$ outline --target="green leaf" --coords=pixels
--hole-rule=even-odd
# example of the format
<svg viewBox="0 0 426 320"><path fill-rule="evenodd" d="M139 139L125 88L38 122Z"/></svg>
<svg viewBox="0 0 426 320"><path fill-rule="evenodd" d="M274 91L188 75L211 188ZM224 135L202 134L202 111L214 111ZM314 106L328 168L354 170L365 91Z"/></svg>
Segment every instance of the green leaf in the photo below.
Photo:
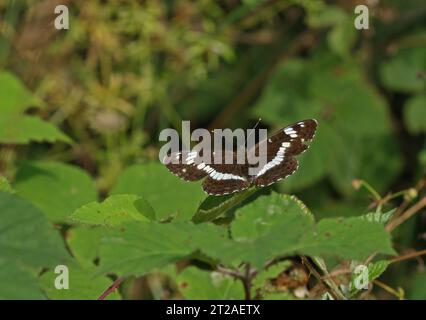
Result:
<svg viewBox="0 0 426 320"><path fill-rule="evenodd" d="M36 275L16 264L0 260L0 300L25 300L46 299L39 287Z"/></svg>
<svg viewBox="0 0 426 320"><path fill-rule="evenodd" d="M4 192L13 193L15 192L11 186L6 178L2 176L0 176L0 191Z"/></svg>
<svg viewBox="0 0 426 320"><path fill-rule="evenodd" d="M0 143L7 144L26 144L32 141L43 142L54 142L58 141L68 143L72 143L71 139L52 124L34 116L18 115L9 116L0 116Z"/></svg>
<svg viewBox="0 0 426 320"><path fill-rule="evenodd" d="M375 222L379 223L383 225L387 223L392 217L396 210L397 209L393 209L389 211L384 213L380 212L370 212L360 217L362 219L364 219L371 222Z"/></svg>
<svg viewBox="0 0 426 320"><path fill-rule="evenodd" d="M354 43L356 39L357 34L357 30L354 28L353 21L348 15L345 20L341 23L335 26L329 33L327 38L328 44L331 50L337 54L341 56L348 57L350 52L350 50Z"/></svg>
<svg viewBox="0 0 426 320"><path fill-rule="evenodd" d="M319 222L314 233L310 234L304 241L308 243L304 252L309 255L316 255L331 254L336 255L344 259L351 259L360 260L364 259L375 251L379 251L386 254L395 254L395 251L393 250L389 235L381 225L362 220L357 217L353 217L345 219L341 218L333 219L324 219Z"/></svg>
<svg viewBox="0 0 426 320"><path fill-rule="evenodd" d="M59 234L50 224L45 217L40 211L27 201L9 193L0 192L0 244L1 260L17 264L26 265L35 268L53 266L64 263L69 257L65 249L61 238Z"/></svg>
<svg viewBox="0 0 426 320"><path fill-rule="evenodd" d="M424 79L423 79L417 75L426 69L426 47L415 47L401 50L394 56L390 59L382 63L380 67L380 74L383 85L390 89L402 92L421 92L424 88Z"/></svg>
<svg viewBox="0 0 426 320"><path fill-rule="evenodd" d="M248 205L237 210L235 220L231 226L231 239L226 228L210 224L194 224L190 222L182 222L162 223L152 222L125 224L119 229L107 230L101 245L101 267L104 272L117 272L121 274L142 274L189 256L198 251L208 257L227 265L236 266L243 262L247 262L259 269L270 259L297 254L315 255L332 255L347 259L362 259L374 252L393 254L389 236L381 225L356 218L340 219L324 219L315 226L312 216L307 213L305 207L292 197L274 194L260 197Z"/></svg>
<svg viewBox="0 0 426 320"><path fill-rule="evenodd" d="M69 289L57 289L55 286L55 280L58 275L53 270L49 270L42 275L40 279L40 283L47 295L49 299L56 300L92 300L96 299L112 284L112 280L104 276L95 276L97 269L96 267L87 267L83 268L74 263L67 265L69 273ZM115 300L120 299L120 296L116 290L107 296L106 300Z"/></svg>
<svg viewBox="0 0 426 320"><path fill-rule="evenodd" d="M20 80L16 76L11 73L3 70L0 74L0 118L2 118L8 114L17 114L21 113L31 106L38 107L42 105L41 101L34 96L31 92L27 90Z"/></svg>
<svg viewBox="0 0 426 320"><path fill-rule="evenodd" d="M205 198L205 194L202 190L199 182L188 183L181 180L172 174L161 163L150 163L148 164L131 166L125 170L110 194L136 194L141 196L149 202L154 209L159 220L175 215L177 220L189 220L196 211L201 201Z"/></svg>
<svg viewBox="0 0 426 320"><path fill-rule="evenodd" d="M190 300L194 299L207 300L235 300L244 298L244 290L241 282L230 277L217 272L202 271L195 267L188 267L179 274L177 278L177 282L179 290L185 298Z"/></svg>
<svg viewBox="0 0 426 320"><path fill-rule="evenodd" d="M300 223L299 228L303 228L303 225L309 224L309 221L313 221L313 216L308 213L306 207L294 197L286 195L280 195L272 192L271 196L262 196L242 208L236 210L236 218L231 227L232 236L235 241L254 241L270 233L273 228L278 224L282 223L284 217L290 215L294 216L298 223ZM291 230L299 235L298 227L294 226ZM291 237L291 233L287 234Z"/></svg>
<svg viewBox="0 0 426 320"><path fill-rule="evenodd" d="M210 196L205 199L201 204L196 213L191 220L195 223L199 223L213 220L218 217L226 213L230 209L235 207L257 191L254 187L241 192L222 196Z"/></svg>
<svg viewBox="0 0 426 320"><path fill-rule="evenodd" d="M238 210L236 219L231 227L233 241L216 241L214 246L200 248L204 253L211 257L216 258L229 264L233 264L243 261L249 262L256 267L259 268L269 260L278 256L286 256L294 254L304 254L313 256L330 255L338 256L345 259L362 259L376 251L384 253L393 254L389 235L381 225L364 221L358 218L338 219L324 219L315 226L312 217L304 213L289 201L289 197L273 194L269 196L260 197L248 205Z"/></svg>
<svg viewBox="0 0 426 320"><path fill-rule="evenodd" d="M142 275L152 270L187 257L196 250L199 245L207 242L209 246L222 236L225 237L224 231L213 225L205 224L195 225L189 222L162 223L154 222L134 222L122 225L119 229L106 230L105 234L102 239L100 252L101 256L100 266L103 272L115 272L121 275Z"/></svg>
<svg viewBox="0 0 426 320"><path fill-rule="evenodd" d="M50 220L57 222L63 222L75 210L83 205L97 199L97 192L93 182L86 172L77 167L61 163L51 162L27 162L20 166L15 181L14 187L18 194L24 198L29 200L46 214Z"/></svg>
<svg viewBox="0 0 426 320"><path fill-rule="evenodd" d="M66 239L68 245L72 254L81 266L93 266L95 259L99 257L99 251L101 240L103 233L103 229L95 227L90 228L84 227L74 227L67 232Z"/></svg>
<svg viewBox="0 0 426 320"><path fill-rule="evenodd" d="M338 25L344 23L348 18L347 13L342 9L336 6L326 6L323 10L319 10L312 12L308 15L308 24L312 27L316 28L323 27L328 27Z"/></svg>
<svg viewBox="0 0 426 320"><path fill-rule="evenodd" d="M147 221L155 219L155 213L149 204L142 198L136 195L129 195L121 194L109 197L101 203L94 201L79 208L69 217L74 221L85 224L92 225L116 226L128 221Z"/></svg>
<svg viewBox="0 0 426 320"><path fill-rule="evenodd" d="M416 134L426 132L426 95L417 95L408 100L404 108L404 120L407 127L411 133Z"/></svg>
<svg viewBox="0 0 426 320"><path fill-rule="evenodd" d="M369 263L367 267L368 271L368 279L369 283L376 279L386 270L390 263L389 261L384 260L380 260L380 261ZM362 291L362 289L357 289L355 286L355 279L361 275L353 273L352 276L351 281L349 285L350 295L350 297L355 297L358 293Z"/></svg>
<svg viewBox="0 0 426 320"><path fill-rule="evenodd" d="M310 149L304 154L298 157L300 168L296 173L278 184L280 190L285 192L296 191L307 187L327 176L331 177L333 184L338 191L346 195L353 191L351 181L361 175L370 182L370 175L375 179L377 172L381 172L381 183L385 189L401 169L400 152L392 134L386 102L366 80L359 67L349 60L342 62L333 55L319 51L308 59L291 59L279 65L269 79L254 108L254 115L260 117L275 128L279 128L305 118L316 118L319 122L316 136L310 144ZM363 165L367 157L369 166ZM387 157L391 151L394 157Z"/></svg>

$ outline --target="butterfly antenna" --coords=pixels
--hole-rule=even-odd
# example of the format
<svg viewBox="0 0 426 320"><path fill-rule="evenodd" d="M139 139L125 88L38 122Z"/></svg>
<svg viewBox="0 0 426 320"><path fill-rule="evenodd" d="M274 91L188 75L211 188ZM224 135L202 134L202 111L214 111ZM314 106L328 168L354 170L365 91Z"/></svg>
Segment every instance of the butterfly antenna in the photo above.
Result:
<svg viewBox="0 0 426 320"><path fill-rule="evenodd" d="M260 117L254 126L250 131L248 135L244 144L245 145L246 145L250 136L258 126L260 124L261 120L261 119ZM239 149L243 146L241 144L238 149Z"/></svg>
<svg viewBox="0 0 426 320"><path fill-rule="evenodd" d="M247 143L250 136L258 126L260 123L261 122L261 118L258 119L258 120L252 129L251 129L249 134L246 139L246 143Z"/></svg>

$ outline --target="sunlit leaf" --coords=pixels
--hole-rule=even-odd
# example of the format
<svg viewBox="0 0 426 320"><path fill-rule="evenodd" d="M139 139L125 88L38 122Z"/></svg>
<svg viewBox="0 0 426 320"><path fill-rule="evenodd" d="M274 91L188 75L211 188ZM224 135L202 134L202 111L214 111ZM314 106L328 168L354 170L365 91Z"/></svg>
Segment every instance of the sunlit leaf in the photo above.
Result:
<svg viewBox="0 0 426 320"><path fill-rule="evenodd" d="M69 137L52 124L34 116L19 115L19 116L7 116L0 116L0 143L7 144L26 144L32 141L41 142L54 142L58 141L67 143L71 143L72 141Z"/></svg>
<svg viewBox="0 0 426 320"><path fill-rule="evenodd" d="M181 180L168 171L165 166L160 163L151 163L143 165L135 165L126 169L120 177L116 185L111 192L113 194L136 194L142 196L153 207L158 219L166 218L172 215L176 215L176 220L188 220L193 216L202 200L207 196L202 190L199 182L185 182Z"/></svg>
<svg viewBox="0 0 426 320"><path fill-rule="evenodd" d="M121 223L134 220L139 221L149 221L150 219L154 219L155 215L153 210L149 204L142 198L136 195L127 195L121 194L119 195L114 195L108 198L101 203L95 201L81 207L74 211L70 217L71 220L88 225L98 225L113 226L120 225Z"/></svg>

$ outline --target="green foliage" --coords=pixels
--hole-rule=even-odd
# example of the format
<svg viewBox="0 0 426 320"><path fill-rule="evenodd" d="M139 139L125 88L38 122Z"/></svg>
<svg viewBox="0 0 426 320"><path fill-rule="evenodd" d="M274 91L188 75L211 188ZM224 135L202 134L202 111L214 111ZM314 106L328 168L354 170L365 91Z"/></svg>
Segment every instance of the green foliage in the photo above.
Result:
<svg viewBox="0 0 426 320"><path fill-rule="evenodd" d="M78 262L81 266L91 266L99 256L99 251L103 230L100 228L74 227L67 233L66 240L67 244L73 256Z"/></svg>
<svg viewBox="0 0 426 320"><path fill-rule="evenodd" d="M409 130L414 134L420 133L422 132L426 132L426 125L424 119L426 119L426 95L418 95L411 98L406 104L404 110L404 116L405 122Z"/></svg>
<svg viewBox="0 0 426 320"><path fill-rule="evenodd" d="M17 114L21 113L30 107L41 107L42 103L40 99L36 98L23 84L16 76L9 72L4 71L0 71L0 113L2 117L11 114Z"/></svg>
<svg viewBox="0 0 426 320"><path fill-rule="evenodd" d="M425 300L426 298L426 273L424 272L422 273L414 276L411 282L411 285L410 290L408 296L409 299L418 300Z"/></svg>
<svg viewBox="0 0 426 320"><path fill-rule="evenodd" d="M199 183L186 183L170 173L164 166L159 163L151 163L143 165L135 165L128 168L121 175L111 193L114 194L136 194L142 196L153 208L156 213L158 219L162 219L174 216L179 220L189 220L205 196L204 192L202 191Z"/></svg>
<svg viewBox="0 0 426 320"><path fill-rule="evenodd" d="M158 223L154 222L136 222L124 224L119 229L107 230L102 240L101 251L101 266L104 271L113 271L123 274L143 274L151 270L182 259L198 251L213 259L230 266L236 266L244 262L249 263L259 270L269 260L279 256L288 256L296 254L321 255L336 255L343 258L363 259L369 254L376 251L389 254L395 253L391 247L389 236L380 225L356 218L340 219L327 219L320 221L315 227L312 216L306 214L304 206L291 197L275 194L261 197L237 211L235 221L231 226L231 237L228 237L224 227L207 224L195 225L189 222Z"/></svg>
<svg viewBox="0 0 426 320"><path fill-rule="evenodd" d="M90 267L82 268L74 264L68 265L69 273L69 289L62 289L58 290L54 285L55 279L58 275L51 270L46 271L40 278L40 283L46 294L49 299L60 300L93 300L98 298L104 290L110 286L112 282L109 278L102 276L95 276L97 271L95 267ZM107 296L106 300L116 300L121 298L116 291Z"/></svg>
<svg viewBox="0 0 426 320"><path fill-rule="evenodd" d="M384 85L389 88L397 91L406 92L418 92L424 90L424 79L419 76L419 72L426 69L426 59L425 61L426 49L423 47L415 47L413 48L408 48L400 51L394 56L383 64L380 69L381 77Z"/></svg>
<svg viewBox="0 0 426 320"><path fill-rule="evenodd" d="M244 295L243 287L240 281L237 281L231 277L217 272L211 272L199 270L198 268L192 267L188 267L179 274L177 278L177 283L179 290L183 295L185 299L210 300L221 300L234 299L238 300L243 299Z"/></svg>
<svg viewBox="0 0 426 320"><path fill-rule="evenodd" d="M65 263L70 260L58 232L49 223L43 214L36 208L28 202L14 195L8 193L0 192L0 227L1 231L0 238L0 280L2 284L0 291L0 299L43 299L44 295L38 285L37 275L37 271L44 267L49 267Z"/></svg>
<svg viewBox="0 0 426 320"><path fill-rule="evenodd" d="M385 224L390 220L395 212L395 209L390 210L390 211L383 213L379 211L374 212L370 212L362 216L361 217L361 218L371 222L376 222L384 225Z"/></svg>
<svg viewBox="0 0 426 320"><path fill-rule="evenodd" d="M39 107L42 105L41 101L32 94L29 90L25 88L21 81L12 74L8 72L0 72L0 144L25 144L31 141L44 142L54 142L59 141L67 143L72 143L71 139L52 124L33 116L23 116L22 113L27 109L31 107Z"/></svg>
<svg viewBox="0 0 426 320"><path fill-rule="evenodd" d="M0 119L0 143L5 144L26 144L32 141L41 142L54 142L58 141L67 143L71 143L71 139L50 123L44 121L36 117L30 116L14 115L10 116L6 115L2 115Z"/></svg>
<svg viewBox="0 0 426 320"><path fill-rule="evenodd" d="M0 300L9 300L20 299L24 300L30 299L34 300L39 299L46 299L42 291L38 285L38 281L35 274L27 270L21 266L11 262L4 261L0 261L0 281L2 285L0 287Z"/></svg>
<svg viewBox="0 0 426 320"><path fill-rule="evenodd" d="M390 263L390 262L385 260L381 260L373 263L369 263L367 267L368 273L368 279L369 283L370 283L377 278L384 272L385 272ZM362 289L357 289L355 285L355 279L361 275L353 273L351 281L349 285L349 293L350 297L354 297L361 292Z"/></svg>
<svg viewBox="0 0 426 320"><path fill-rule="evenodd" d="M338 62L329 54L318 54L307 60L292 59L283 63L275 70L256 105L254 111L256 115L275 126L284 123L290 123L295 122L299 119L312 118L320 119L325 114L327 120L320 121L317 135L311 145L310 151L300 159L301 166L307 168L303 172L299 171L282 183L286 190L298 190L312 184L325 176L330 176L331 180L336 188L343 193L350 192L352 178L368 176L374 185L386 184L383 176L365 175L363 163L365 157L369 157L370 167L380 167L389 181L400 168L400 160L396 157L394 162L389 162L388 157L379 157L371 158L372 154L380 155L386 153L393 152L394 145L388 142L391 137L389 133L390 124L384 102L370 86L365 83L356 65L349 63ZM346 147L351 144L351 148Z"/></svg>
<svg viewBox="0 0 426 320"><path fill-rule="evenodd" d="M0 176L0 192L3 192L14 193L14 191L9 182L5 177Z"/></svg>
<svg viewBox="0 0 426 320"><path fill-rule="evenodd" d="M8 193L0 192L0 228L2 231L0 235L0 249L2 261L38 268L56 265L67 260L68 256L63 246L63 242L58 233L48 222L43 214L29 202L14 195Z"/></svg>
<svg viewBox="0 0 426 320"><path fill-rule="evenodd" d="M72 26L67 32L51 33L46 23L45 12L54 10L54 2L23 1L0 2L0 100L0 299L97 299L117 275L127 277L120 290L107 296L112 299L171 298L242 299L248 291L254 299L292 299L300 297L295 287L315 298L377 299L403 296L391 287L404 287L408 298L423 299L426 285L423 274L417 274L414 263L399 263L413 257L422 258L424 223L417 218L426 191L422 178L426 171L425 37L424 12L418 8L420 0L380 2L370 8L369 30L355 30L353 8L340 2L299 0L285 1L246 0L242 1L75 1L69 4ZM305 118L315 118L320 125L308 151L298 157L299 169L293 176L267 188L253 188L231 195L215 197L204 194L200 182L185 182L172 175L158 160L160 130L171 127L180 131L181 120L191 120L191 128L251 128L258 117L271 132ZM369 276L371 291L354 290L354 275L348 265L368 264ZM70 268L70 290L56 290L54 267L62 263ZM276 279L284 280L299 268L310 277L300 284L276 287ZM411 254L394 259L390 270L386 256L396 254L393 248ZM168 277L156 277L159 271Z"/></svg>
<svg viewBox="0 0 426 320"><path fill-rule="evenodd" d="M56 162L27 162L20 166L15 180L14 187L18 194L24 198L32 202L45 213L48 218L56 222L63 221L77 208L89 202L96 200L97 194L94 184L88 175L78 167Z"/></svg>
<svg viewBox="0 0 426 320"><path fill-rule="evenodd" d="M80 223L91 225L116 226L128 221L136 220L139 221L147 221L154 218L155 215L153 210L147 202L141 197L134 195L115 195L108 198L103 203L92 202L77 209L70 217L73 220Z"/></svg>

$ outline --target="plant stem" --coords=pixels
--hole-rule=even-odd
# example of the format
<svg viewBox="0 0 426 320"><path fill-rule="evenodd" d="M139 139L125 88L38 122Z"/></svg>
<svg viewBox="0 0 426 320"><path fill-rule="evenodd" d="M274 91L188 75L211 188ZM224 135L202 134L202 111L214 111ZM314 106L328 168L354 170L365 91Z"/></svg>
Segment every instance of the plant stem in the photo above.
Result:
<svg viewBox="0 0 426 320"><path fill-rule="evenodd" d="M403 255L397 257L390 260L390 263L393 263L409 259L424 255L426 255L426 249L422 250L413 252Z"/></svg>
<svg viewBox="0 0 426 320"><path fill-rule="evenodd" d="M251 300L251 289L252 277L250 268L250 264L246 263L248 264L245 264L245 273L243 279L243 283L245 295L245 300Z"/></svg>
<svg viewBox="0 0 426 320"><path fill-rule="evenodd" d="M391 231L407 220L412 216L423 208L426 207L426 197L423 197L423 198L407 210L394 220L390 221L390 223L386 226L386 230L390 232Z"/></svg>
<svg viewBox="0 0 426 320"><path fill-rule="evenodd" d="M347 300L347 299L340 291L337 287L335 283L329 278L323 278L318 272L312 264L311 264L306 256L301 256L301 257L303 263L320 283L322 283L324 287L328 288L330 292L334 299L339 300Z"/></svg>
<svg viewBox="0 0 426 320"><path fill-rule="evenodd" d="M123 278L122 277L118 277L103 293L99 296L97 300L103 300L110 294L116 290L121 284L123 280Z"/></svg>

